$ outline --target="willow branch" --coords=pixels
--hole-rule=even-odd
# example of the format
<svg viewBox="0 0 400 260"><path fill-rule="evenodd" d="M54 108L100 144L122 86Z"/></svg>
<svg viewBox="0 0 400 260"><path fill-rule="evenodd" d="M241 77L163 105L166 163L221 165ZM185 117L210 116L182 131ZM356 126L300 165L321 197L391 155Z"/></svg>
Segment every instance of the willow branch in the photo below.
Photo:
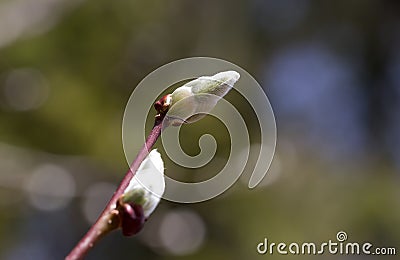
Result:
<svg viewBox="0 0 400 260"><path fill-rule="evenodd" d="M83 259L90 249L105 235L119 226L118 219L115 214L116 203L125 190L136 173L140 165L149 153L149 151L155 143L160 135L162 130L162 123L164 116L163 114L158 114L155 119L155 123L150 133L142 147L116 191L95 223L65 258L67 260L72 260Z"/></svg>

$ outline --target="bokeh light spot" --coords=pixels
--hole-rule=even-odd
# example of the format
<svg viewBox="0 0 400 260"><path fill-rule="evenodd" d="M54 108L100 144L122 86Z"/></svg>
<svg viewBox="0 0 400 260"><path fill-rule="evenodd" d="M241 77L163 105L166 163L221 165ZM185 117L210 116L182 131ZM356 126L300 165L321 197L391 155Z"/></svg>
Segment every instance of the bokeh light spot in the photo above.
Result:
<svg viewBox="0 0 400 260"><path fill-rule="evenodd" d="M44 164L35 169L32 174L27 180L25 184L29 199L33 206L38 209L48 211L58 210L66 206L71 199L75 196L75 182L73 178L67 170L57 165L49 164Z"/></svg>
<svg viewBox="0 0 400 260"><path fill-rule="evenodd" d="M173 212L167 213L161 223L160 232L161 243L168 252L175 255L185 255L190 254L194 252L200 248L204 241L206 232L205 224L201 218L198 214L192 211L186 210L174 210Z"/></svg>
<svg viewBox="0 0 400 260"><path fill-rule="evenodd" d="M35 109L39 107L47 100L49 93L49 88L47 82L42 74L38 71L33 69L27 68L17 69L12 71L8 74L3 86L4 96L6 102L8 106L12 109L19 111L25 111Z"/></svg>

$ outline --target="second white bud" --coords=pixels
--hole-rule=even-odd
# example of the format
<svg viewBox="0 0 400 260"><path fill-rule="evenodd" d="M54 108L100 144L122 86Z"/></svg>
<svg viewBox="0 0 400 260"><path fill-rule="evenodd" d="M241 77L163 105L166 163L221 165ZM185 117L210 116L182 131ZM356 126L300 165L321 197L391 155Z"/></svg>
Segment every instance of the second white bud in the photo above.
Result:
<svg viewBox="0 0 400 260"><path fill-rule="evenodd" d="M224 71L211 76L203 76L189 82L175 90L171 95L171 103L167 117L171 124L175 125L179 125L183 123L192 123L201 119L213 109L219 100L229 92L240 77L239 73L235 71Z"/></svg>

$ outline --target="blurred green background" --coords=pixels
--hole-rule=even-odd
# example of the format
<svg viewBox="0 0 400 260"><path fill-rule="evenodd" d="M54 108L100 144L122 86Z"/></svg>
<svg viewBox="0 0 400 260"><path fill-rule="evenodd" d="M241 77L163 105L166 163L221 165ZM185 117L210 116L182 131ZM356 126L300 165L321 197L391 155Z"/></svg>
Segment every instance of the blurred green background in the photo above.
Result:
<svg viewBox="0 0 400 260"><path fill-rule="evenodd" d="M203 203L186 205L162 201L138 237L126 238L117 231L106 237L88 254L88 259L247 259L314 258L310 256L257 255L256 245L267 237L272 242L322 242L334 240L338 231L346 230L350 241L371 242L375 246L400 248L400 5L398 1L324 1L308 0L190 1L180 0L168 1L0 0L0 259L62 259L87 230L109 198L128 167L122 150L121 127L124 108L133 89L152 70L176 59L194 56L210 56L228 60L244 68L258 80L269 97L276 116L278 135L276 155L269 173L260 186L250 191L246 189L252 160L241 180L220 197ZM215 127L215 119L207 118L195 124L184 127L181 138L183 147L189 155L199 153L197 142L202 133L212 132L219 143L216 161L202 169L190 170L177 166L165 158L167 175L192 178L217 171L223 166L229 147L229 139L223 127ZM313 257L323 259L363 259L363 256L325 255ZM392 256L377 256L370 259L397 259ZM259 137L256 133L251 140L255 147ZM257 122L250 117L248 126L256 126ZM233 93L227 95L227 99L236 99ZM158 142L157 147L165 155Z"/></svg>

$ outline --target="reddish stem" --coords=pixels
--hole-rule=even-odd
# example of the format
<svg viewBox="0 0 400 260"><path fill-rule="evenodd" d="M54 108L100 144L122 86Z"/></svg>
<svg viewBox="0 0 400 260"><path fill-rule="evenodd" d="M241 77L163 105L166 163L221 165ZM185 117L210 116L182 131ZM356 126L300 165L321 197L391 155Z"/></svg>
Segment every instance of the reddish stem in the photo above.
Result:
<svg viewBox="0 0 400 260"><path fill-rule="evenodd" d="M99 241L101 237L117 227L115 222L117 221L115 217L113 217L113 212L115 209L117 201L124 192L140 165L146 157L150 150L157 140L161 133L162 129L162 123L164 116L159 114L156 118L154 126L134 161L116 191L99 217L96 222L82 238L65 259L68 260L83 259L89 250Z"/></svg>

